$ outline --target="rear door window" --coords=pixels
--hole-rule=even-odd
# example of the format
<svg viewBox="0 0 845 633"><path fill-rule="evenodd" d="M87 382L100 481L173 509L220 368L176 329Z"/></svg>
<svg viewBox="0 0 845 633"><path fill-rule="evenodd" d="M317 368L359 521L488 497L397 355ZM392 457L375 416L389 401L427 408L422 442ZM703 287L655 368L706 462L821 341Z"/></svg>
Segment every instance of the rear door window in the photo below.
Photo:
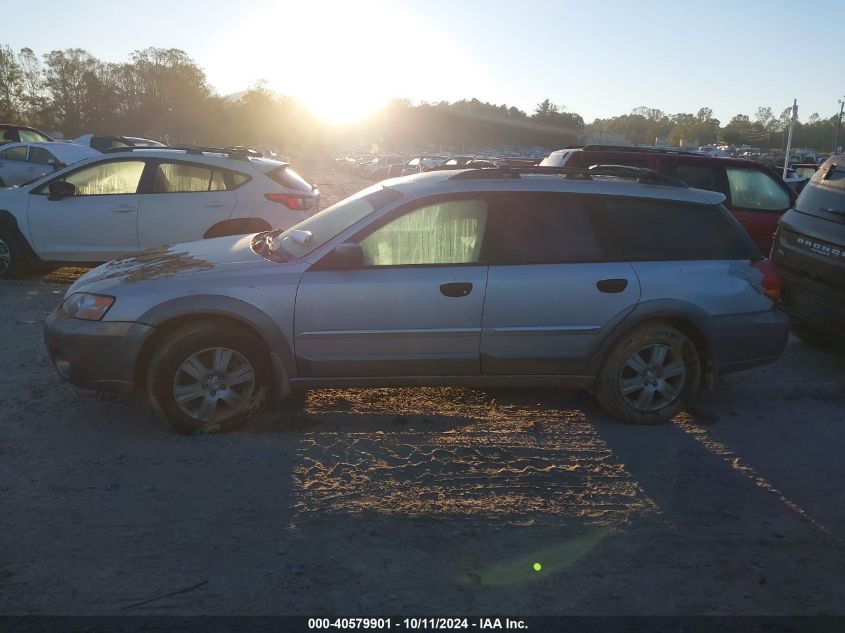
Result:
<svg viewBox="0 0 845 633"><path fill-rule="evenodd" d="M154 170L152 193L182 193L215 191L226 190L225 179L221 170L206 166L187 163L159 163Z"/></svg>
<svg viewBox="0 0 845 633"><path fill-rule="evenodd" d="M593 198L563 194L509 194L498 197L492 215L485 248L484 261L490 264L534 264L608 261L608 253L599 227L602 210L600 203Z"/></svg>
<svg viewBox="0 0 845 633"><path fill-rule="evenodd" d="M55 157L46 149L38 147L31 147L29 153L28 162L45 165L49 164L50 160L55 160Z"/></svg>
<svg viewBox="0 0 845 633"><path fill-rule="evenodd" d="M774 211L782 212L789 208L791 199L785 185L783 185L770 173L760 170L745 167L730 166L726 168L730 191L729 201L732 207L755 210Z"/></svg>
<svg viewBox="0 0 845 633"><path fill-rule="evenodd" d="M750 238L730 215L723 205L699 205L683 202L620 198L607 200L606 204L621 252L629 261L661 261L754 259L760 257L759 250Z"/></svg>

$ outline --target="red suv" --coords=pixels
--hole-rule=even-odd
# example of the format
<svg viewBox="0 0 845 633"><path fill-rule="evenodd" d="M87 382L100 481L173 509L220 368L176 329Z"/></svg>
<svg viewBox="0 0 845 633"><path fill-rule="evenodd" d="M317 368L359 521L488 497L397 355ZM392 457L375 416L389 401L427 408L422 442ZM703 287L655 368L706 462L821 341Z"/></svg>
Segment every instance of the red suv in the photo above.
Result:
<svg viewBox="0 0 845 633"><path fill-rule="evenodd" d="M589 167L596 164L644 167L661 174L678 178L691 187L719 192L726 196L725 204L765 254L769 253L780 216L794 205L796 196L775 172L766 166L749 160L712 157L694 153L663 149L620 146L589 145L582 147L568 148L553 152L541 162L540 166L571 167Z"/></svg>

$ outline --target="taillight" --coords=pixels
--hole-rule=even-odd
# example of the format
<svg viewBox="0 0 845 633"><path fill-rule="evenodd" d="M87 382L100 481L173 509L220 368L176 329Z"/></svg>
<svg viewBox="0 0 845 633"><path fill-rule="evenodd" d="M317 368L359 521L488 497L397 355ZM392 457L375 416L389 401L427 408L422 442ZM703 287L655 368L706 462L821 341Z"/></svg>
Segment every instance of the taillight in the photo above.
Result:
<svg viewBox="0 0 845 633"><path fill-rule="evenodd" d="M311 209L314 203L314 198L310 196L306 196L284 193L267 193L264 197L269 201L283 204L292 210L305 211Z"/></svg>
<svg viewBox="0 0 845 633"><path fill-rule="evenodd" d="M763 259L752 262L752 266L762 272L763 276L762 283L765 295L775 302L779 302L781 298L782 281L775 265L770 259Z"/></svg>

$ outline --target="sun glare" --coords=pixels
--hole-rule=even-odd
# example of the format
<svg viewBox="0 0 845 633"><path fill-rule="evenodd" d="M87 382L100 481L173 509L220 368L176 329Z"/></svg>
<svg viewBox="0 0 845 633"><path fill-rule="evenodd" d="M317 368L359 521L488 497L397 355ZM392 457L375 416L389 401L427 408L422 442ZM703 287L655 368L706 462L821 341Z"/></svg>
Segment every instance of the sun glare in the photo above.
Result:
<svg viewBox="0 0 845 633"><path fill-rule="evenodd" d="M299 98L317 116L330 123L339 124L357 121L381 109L394 97L418 100L462 99L465 86L459 77L473 77L474 84L483 74L473 67L459 49L431 25L411 12L411 7L376 0L354 2L307 3L303 2L268 2L236 23L230 36L236 50L250 50L248 57L232 54L232 48L217 51L214 65L231 86L235 77L242 77L245 86L258 79L266 80L269 88L282 94ZM448 59L450 72L444 73L442 64L431 64L432 59ZM416 44L407 40L411 33Z"/></svg>

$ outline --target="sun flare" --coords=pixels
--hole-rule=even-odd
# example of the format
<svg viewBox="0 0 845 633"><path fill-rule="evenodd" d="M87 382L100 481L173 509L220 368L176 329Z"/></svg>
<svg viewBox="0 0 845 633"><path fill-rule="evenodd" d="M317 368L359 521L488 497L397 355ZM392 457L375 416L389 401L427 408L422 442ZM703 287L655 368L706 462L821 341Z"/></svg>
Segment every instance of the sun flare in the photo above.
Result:
<svg viewBox="0 0 845 633"><path fill-rule="evenodd" d="M243 77L245 85L262 78L272 90L301 100L315 116L335 125L356 122L381 109L394 98L406 98L417 101L457 98L465 92L462 77L473 77L477 82L483 74L469 63L459 47L407 6L380 0L361 0L355 3L345 2L307 3L303 2L269 2L247 14L233 26L230 39L251 51L248 64L225 50L217 50L216 66L231 76ZM444 74L442 64L432 64L432 56L436 59L448 59L450 72ZM415 42L425 42L425 47L409 45L409 33Z"/></svg>

